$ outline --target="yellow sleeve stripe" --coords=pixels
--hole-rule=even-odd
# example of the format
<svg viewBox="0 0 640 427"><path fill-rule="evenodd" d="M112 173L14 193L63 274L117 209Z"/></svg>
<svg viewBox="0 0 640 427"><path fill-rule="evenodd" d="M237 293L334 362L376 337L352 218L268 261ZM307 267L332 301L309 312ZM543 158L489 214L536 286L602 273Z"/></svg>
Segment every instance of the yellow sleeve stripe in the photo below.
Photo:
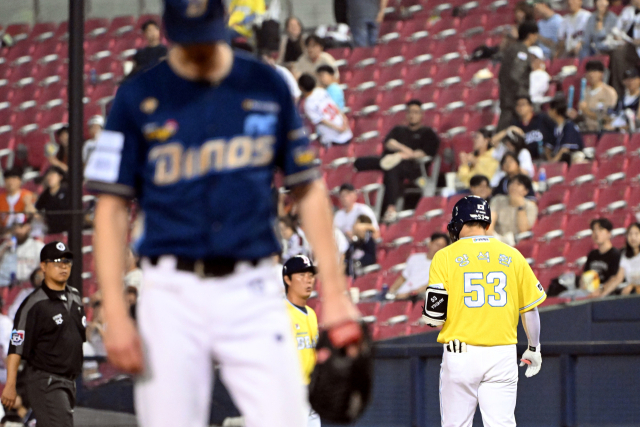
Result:
<svg viewBox="0 0 640 427"><path fill-rule="evenodd" d="M546 297L546 293L544 293L540 298L524 307L519 309L521 311L522 311L537 305L543 301Z"/></svg>

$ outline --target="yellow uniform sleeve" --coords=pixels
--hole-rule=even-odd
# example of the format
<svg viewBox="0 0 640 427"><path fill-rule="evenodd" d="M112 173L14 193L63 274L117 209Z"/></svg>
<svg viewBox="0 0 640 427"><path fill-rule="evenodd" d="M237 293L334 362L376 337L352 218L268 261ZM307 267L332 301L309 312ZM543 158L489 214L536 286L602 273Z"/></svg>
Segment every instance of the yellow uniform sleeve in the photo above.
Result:
<svg viewBox="0 0 640 427"><path fill-rule="evenodd" d="M428 285L443 285L448 292L448 279L447 270L446 257L443 251L438 251L434 256L430 267L429 276L429 280Z"/></svg>
<svg viewBox="0 0 640 427"><path fill-rule="evenodd" d="M519 299L518 304L520 313L529 311L541 304L546 298L546 294L542 286L529 265L521 254L520 256L516 258L518 263L517 267L519 280L519 288L518 293Z"/></svg>

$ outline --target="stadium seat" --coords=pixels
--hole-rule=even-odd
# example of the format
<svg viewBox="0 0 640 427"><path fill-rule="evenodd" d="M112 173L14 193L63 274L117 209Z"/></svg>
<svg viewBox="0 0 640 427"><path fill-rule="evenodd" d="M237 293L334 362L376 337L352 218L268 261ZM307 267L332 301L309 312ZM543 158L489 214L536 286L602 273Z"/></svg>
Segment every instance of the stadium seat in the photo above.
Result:
<svg viewBox="0 0 640 427"><path fill-rule="evenodd" d="M374 322L380 308L380 302L363 302L356 305L358 311L362 314L363 320L367 323Z"/></svg>
<svg viewBox="0 0 640 427"><path fill-rule="evenodd" d="M489 110L483 110L485 111L471 113L468 120L467 129L470 131L475 131L485 127L494 128L497 123L498 117L493 111Z"/></svg>
<svg viewBox="0 0 640 427"><path fill-rule="evenodd" d="M369 132L375 132L379 134L381 121L379 116L373 115L374 116L359 117L355 119L355 124L353 128L353 134L357 137Z"/></svg>
<svg viewBox="0 0 640 427"><path fill-rule="evenodd" d="M16 120L14 125L14 129L21 134L25 134L34 130L38 129L39 125L39 120L40 114L38 110L34 108L31 108L21 113L16 116Z"/></svg>
<svg viewBox="0 0 640 427"><path fill-rule="evenodd" d="M38 104L43 107L49 107L51 103L55 103L57 105L66 102L67 98L67 85L61 82L57 82L41 89L41 91L37 99Z"/></svg>
<svg viewBox="0 0 640 427"><path fill-rule="evenodd" d="M630 225L633 220L634 223L634 215L630 211L626 210L618 210L614 212L608 213L603 215L611 221L615 229L625 229Z"/></svg>
<svg viewBox="0 0 640 427"><path fill-rule="evenodd" d="M575 164L571 165L567 174L565 182L569 184L573 184L577 181L584 182L595 179L596 167L595 161L590 163L585 163Z"/></svg>
<svg viewBox="0 0 640 427"><path fill-rule="evenodd" d="M484 32L484 26L487 20L487 16L484 14L478 16L474 14L473 16L468 16L462 19L459 25L458 29L458 33L465 37L476 36Z"/></svg>
<svg viewBox="0 0 640 427"><path fill-rule="evenodd" d="M108 34L115 36L119 36L127 32L130 32L134 30L135 22L135 18L132 16L115 16L111 22L108 28Z"/></svg>
<svg viewBox="0 0 640 427"><path fill-rule="evenodd" d="M334 169L332 168L326 169L325 180L327 187L330 191L337 191L339 187L343 184L351 181L354 174L353 168L351 164L347 164L338 167Z"/></svg>
<svg viewBox="0 0 640 427"><path fill-rule="evenodd" d="M620 181L600 191L597 206L597 210L603 213L612 212L619 209L623 209L627 207L627 200L631 190L627 183Z"/></svg>
<svg viewBox="0 0 640 427"><path fill-rule="evenodd" d="M443 32L448 30L455 29L459 26L460 22L459 18L448 17L444 17L446 18L434 19L427 23L427 29L432 37L436 37Z"/></svg>
<svg viewBox="0 0 640 427"><path fill-rule="evenodd" d="M519 242L515 247L522 255L526 259L529 264L534 264L536 259L538 248L537 243L532 239L527 239Z"/></svg>
<svg viewBox="0 0 640 427"><path fill-rule="evenodd" d="M626 174L626 179L637 182L640 177L640 156L630 155L627 156L628 162Z"/></svg>
<svg viewBox="0 0 640 427"><path fill-rule="evenodd" d="M106 33L109 26L109 22L108 19L102 18L91 18L89 19L85 19L84 27L85 35L89 38L96 37Z"/></svg>
<svg viewBox="0 0 640 427"><path fill-rule="evenodd" d="M413 235L414 237L413 245L420 245L425 243L434 233L439 232L439 233L446 232L446 222L441 220L439 218L429 221L417 221L415 231Z"/></svg>
<svg viewBox="0 0 640 427"><path fill-rule="evenodd" d="M433 85L429 85L427 86L423 86L418 89L413 90L408 98L419 100L423 105L423 110L426 107L432 107L427 109L435 108L440 95L440 89Z"/></svg>
<svg viewBox="0 0 640 427"><path fill-rule="evenodd" d="M469 93L466 102L469 107L482 108L486 107L488 105L477 105L480 104L487 104L490 100L492 106L498 96L498 86L493 84L485 84L480 86L469 91Z"/></svg>
<svg viewBox="0 0 640 427"><path fill-rule="evenodd" d="M583 184L572 191L571 191L566 204L566 210L570 213L578 213L595 208L598 201L599 189L595 183Z"/></svg>
<svg viewBox="0 0 640 427"><path fill-rule="evenodd" d="M400 62L404 62L404 55L407 49L406 44L401 42L394 41L384 45L379 46L378 50L376 54L376 64L382 65Z"/></svg>
<svg viewBox="0 0 640 427"><path fill-rule="evenodd" d="M394 302L389 302L381 306L378 312L377 319L379 323L389 322L390 323L403 322L407 322L412 308L412 302L408 301L396 301ZM398 318L402 317L403 319Z"/></svg>
<svg viewBox="0 0 640 427"><path fill-rule="evenodd" d="M464 68L464 63L462 59L458 60L454 60L448 63L438 65L437 69L435 73L432 78L434 83L439 86L450 86L461 81L460 75Z"/></svg>
<svg viewBox="0 0 640 427"><path fill-rule="evenodd" d="M376 104L378 105L381 112L388 112L392 113L401 110L405 110L405 105L408 100L407 97L407 93L401 90L396 89L387 90L381 91L378 95Z"/></svg>
<svg viewBox="0 0 640 427"><path fill-rule="evenodd" d="M366 64L369 65L376 62L377 47L358 47L354 48L349 57L349 63L350 67L360 67Z"/></svg>
<svg viewBox="0 0 640 427"><path fill-rule="evenodd" d="M452 136L467 131L468 127L467 126L469 119L469 113L456 111L453 111L442 114L440 118L440 123L438 127L439 133L445 133Z"/></svg>
<svg viewBox="0 0 640 427"><path fill-rule="evenodd" d="M384 257L384 259L379 263L383 272L392 269L396 270L400 268L401 265L405 263L408 257L413 251L413 247L410 245L402 245L400 246L389 250Z"/></svg>
<svg viewBox="0 0 640 427"><path fill-rule="evenodd" d="M358 190L367 191L371 191L378 188L382 185L383 179L383 171L363 171L355 173L352 179L352 183L354 187ZM377 187L375 188L368 188L370 187Z"/></svg>
<svg viewBox="0 0 640 427"><path fill-rule="evenodd" d="M540 163L537 168L536 180L538 179L541 168L545 170L547 182L549 186L563 182L564 182L568 167L567 163L563 162L558 162L554 163Z"/></svg>
<svg viewBox="0 0 640 427"><path fill-rule="evenodd" d="M353 157L353 144L335 144L327 148L321 158L323 165L327 165L331 164L334 160L349 158Z"/></svg>
<svg viewBox="0 0 640 427"><path fill-rule="evenodd" d="M37 22L29 33L28 40L32 42L41 42L47 39L52 38L57 27L57 24L52 22Z"/></svg>
<svg viewBox="0 0 640 427"><path fill-rule="evenodd" d="M407 321L403 322L388 324L376 324L374 331L374 340L382 340L395 338L400 337L407 335Z"/></svg>
<svg viewBox="0 0 640 427"><path fill-rule="evenodd" d="M552 236L556 236L564 230L566 225L566 216L561 212L557 212L552 214L540 217L531 230L536 239L547 239Z"/></svg>
<svg viewBox="0 0 640 427"><path fill-rule="evenodd" d="M558 242L558 241L553 240L546 242L538 243L537 255L536 260L536 267L542 267L551 266L561 264L564 262L563 253L564 255L564 244Z"/></svg>
<svg viewBox="0 0 640 427"><path fill-rule="evenodd" d="M576 66L576 72L579 65L579 60L576 58L559 58L553 60L550 67L547 71L551 77L559 75L564 67L571 66ZM576 89L576 99L578 99L579 91L579 85Z"/></svg>
<svg viewBox="0 0 640 427"><path fill-rule="evenodd" d="M586 63L592 60L596 60L602 62L606 69L607 67L608 69L610 59L609 55L593 55L595 56L590 56L582 58L582 59L579 66L578 75L583 76L586 72Z"/></svg>
<svg viewBox="0 0 640 427"><path fill-rule="evenodd" d="M437 105L437 109L449 111L456 109L461 108L465 106L465 101L469 93L469 89L463 86L459 85L442 91L438 99Z"/></svg>
<svg viewBox="0 0 640 427"><path fill-rule="evenodd" d="M54 130L60 127L64 124L68 123L68 111L66 105L58 105L42 112L40 119L39 125L41 130ZM84 114L87 119L92 116Z"/></svg>
<svg viewBox="0 0 640 427"><path fill-rule="evenodd" d="M377 112L376 99L378 92L374 86L361 91L360 90L354 91L348 95L347 104L353 113L357 115L363 115L370 113ZM375 106L375 108L367 109L365 108Z"/></svg>
<svg viewBox="0 0 640 427"><path fill-rule="evenodd" d="M7 26L4 32L9 35L17 42L23 40L27 38L31 30L29 23L14 23Z"/></svg>
<svg viewBox="0 0 640 427"><path fill-rule="evenodd" d="M631 186L630 191L628 198L628 207L633 209L637 211L638 210L640 210L640 187L632 187Z"/></svg>
<svg viewBox="0 0 640 427"><path fill-rule="evenodd" d="M539 270L537 277L540 283L546 291L549 287L553 279L555 279L561 275L566 272L567 269L565 265L557 265L547 268L543 268Z"/></svg>
<svg viewBox="0 0 640 427"><path fill-rule="evenodd" d="M36 170L41 170L46 163L45 150L45 146L50 140L50 136L42 132L32 132L19 139L19 143L24 144L27 148L28 155L27 160L28 164Z"/></svg>
<svg viewBox="0 0 640 427"><path fill-rule="evenodd" d="M375 138L367 141L359 142L354 143L354 157L356 158L372 156L381 156L383 148L382 140Z"/></svg>
<svg viewBox="0 0 640 427"><path fill-rule="evenodd" d="M57 77L56 81L66 81L68 75L67 71L67 67L60 61L53 61L43 64L42 64L37 67L33 76L36 83L43 84L44 80L50 77Z"/></svg>
<svg viewBox="0 0 640 427"><path fill-rule="evenodd" d="M610 157L617 154L624 154L626 151L626 147L628 143L628 135L620 133L605 133L600 138L597 145L595 154L598 159Z"/></svg>
<svg viewBox="0 0 640 427"><path fill-rule="evenodd" d="M563 191L557 191L549 191L543 194L538 200L538 208L539 212L543 215L565 209L569 194L569 191L561 190Z"/></svg>
<svg viewBox="0 0 640 427"><path fill-rule="evenodd" d="M404 111L400 111L393 114L383 116L382 119L380 131L382 136L386 137L391 130L396 126L405 124L406 115Z"/></svg>
<svg viewBox="0 0 640 427"><path fill-rule="evenodd" d="M360 299L364 300L377 297L381 288L382 276L377 272L372 272L356 278L353 282L351 288L358 288L359 290Z"/></svg>
<svg viewBox="0 0 640 427"><path fill-rule="evenodd" d="M388 66L380 67L377 81L376 80L377 86L381 89L396 89L397 92L403 92L402 90L397 88L401 87L404 83L404 76L406 72L406 68L402 62L400 62L393 65Z"/></svg>
<svg viewBox="0 0 640 427"><path fill-rule="evenodd" d="M32 54L33 61L39 61L46 56L54 54L58 54L62 49L62 43L54 38L50 38L42 42L38 43Z"/></svg>
<svg viewBox="0 0 640 427"><path fill-rule="evenodd" d="M399 32L400 38L405 40L412 41L419 36L426 36L426 21L422 20L414 19L405 22Z"/></svg>
<svg viewBox="0 0 640 427"><path fill-rule="evenodd" d="M628 158L625 156L616 156L609 159L605 159L598 162L596 177L597 181L612 181L617 179L621 179L625 177L624 173L626 172L628 163Z"/></svg>
<svg viewBox="0 0 640 427"><path fill-rule="evenodd" d="M568 215L567 217L565 231L565 238L573 239L586 237L591 235L590 226L592 220L596 218L596 215L592 212L585 212L587 213Z"/></svg>
<svg viewBox="0 0 640 427"><path fill-rule="evenodd" d="M444 210L446 203L446 199L440 196L433 196L431 197L424 197L420 199L415 209L414 216L417 219L429 218L433 218L444 215Z"/></svg>
<svg viewBox="0 0 640 427"><path fill-rule="evenodd" d="M570 266L582 266L586 262L586 258L589 252L594 248L594 244L592 238L589 236L580 239L569 241L565 249L564 255L566 263Z"/></svg>
<svg viewBox="0 0 640 427"><path fill-rule="evenodd" d="M628 145L627 152L631 155L635 156L639 156L640 154L640 133L636 133L632 134L629 140Z"/></svg>
<svg viewBox="0 0 640 427"><path fill-rule="evenodd" d="M415 221L411 218L400 219L399 221L388 226L386 230L382 233L383 245L386 246L394 245L398 239L402 239L407 237L411 237L415 233L416 227Z"/></svg>
<svg viewBox="0 0 640 427"><path fill-rule="evenodd" d="M426 65L423 63L418 64L408 65L405 72L404 79L405 83L414 87L421 87L426 85L426 83L433 83L433 74L435 73L436 67L433 65Z"/></svg>

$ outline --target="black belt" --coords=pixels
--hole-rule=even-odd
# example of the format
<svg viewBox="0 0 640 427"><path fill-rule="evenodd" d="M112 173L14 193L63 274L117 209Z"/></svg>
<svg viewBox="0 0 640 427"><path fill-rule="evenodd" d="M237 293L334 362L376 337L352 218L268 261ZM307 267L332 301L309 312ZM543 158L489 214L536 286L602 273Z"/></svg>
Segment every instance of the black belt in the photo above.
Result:
<svg viewBox="0 0 640 427"><path fill-rule="evenodd" d="M240 260L232 258L221 257L206 259L192 259L180 257L175 257L177 261L176 265L176 269L180 271L184 271L193 273L203 278L212 277L223 277L232 274L235 270L238 263L247 262L256 267L262 259ZM152 265L157 266L160 256L155 256L148 258Z"/></svg>

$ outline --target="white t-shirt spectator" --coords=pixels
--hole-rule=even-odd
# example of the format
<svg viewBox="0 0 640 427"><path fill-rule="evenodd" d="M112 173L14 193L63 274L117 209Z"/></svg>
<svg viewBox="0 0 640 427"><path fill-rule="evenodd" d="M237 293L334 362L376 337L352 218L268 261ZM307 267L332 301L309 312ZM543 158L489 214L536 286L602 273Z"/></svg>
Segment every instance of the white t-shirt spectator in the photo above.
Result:
<svg viewBox="0 0 640 427"><path fill-rule="evenodd" d="M358 217L361 215L365 215L371 219L373 225L376 229L380 229L373 210L368 205L360 203L354 203L351 211L347 212L343 209L338 210L335 214L334 219L334 226L344 233L351 233Z"/></svg>
<svg viewBox="0 0 640 427"><path fill-rule="evenodd" d="M530 73L530 95L532 102L537 103L541 103L543 99L549 88L550 77L548 73L544 70L535 70Z"/></svg>
<svg viewBox="0 0 640 427"><path fill-rule="evenodd" d="M640 14L636 14L635 6L629 5L624 8L621 12L617 24L617 28L624 33L627 34L633 26L632 39L640 39ZM636 50L639 56L640 54L640 47L637 47Z"/></svg>
<svg viewBox="0 0 640 427"><path fill-rule="evenodd" d="M300 99L301 93L298 84L295 78L291 72L286 68L282 66L276 64L275 68L278 74L283 78L289 89L293 98L296 100Z"/></svg>
<svg viewBox="0 0 640 427"><path fill-rule="evenodd" d="M11 336L13 327L13 323L11 319L7 316L3 314L0 314L0 346L2 349L2 358L0 361L0 383L5 384L7 379L7 372L5 364L2 361L7 358L9 344L11 340Z"/></svg>
<svg viewBox="0 0 640 427"><path fill-rule="evenodd" d="M569 14L565 15L558 31L558 40L565 40L565 50L568 51L572 50L578 43L582 42L585 28L588 20L592 13L583 9L581 9L573 15Z"/></svg>
<svg viewBox="0 0 640 427"><path fill-rule="evenodd" d="M428 259L426 253L417 253L409 256L406 262L406 266L402 273L402 277L406 280L396 292L396 294L404 294L409 293L427 285L429 280L429 271L432 260Z"/></svg>
<svg viewBox="0 0 640 427"><path fill-rule="evenodd" d="M32 272L40 265L40 252L45 244L30 237L26 241L16 247L15 254L9 251L5 252L0 263L0 285L5 286L11 282L11 274L15 273L16 280L20 282L28 281Z"/></svg>
<svg viewBox="0 0 640 427"><path fill-rule="evenodd" d="M625 273L625 279L628 284L640 285L640 254L637 255L631 258L627 258L623 253L620 260L620 268L623 268Z"/></svg>
<svg viewBox="0 0 640 427"><path fill-rule="evenodd" d="M518 154L518 161L519 161L521 170L525 173L532 179L534 175L534 167L530 151L524 147ZM506 147L503 143L494 148L494 152L493 154L494 158L500 161L506 152L507 152ZM502 170L498 170L490 180L490 185L493 187L497 186L500 182L506 175Z"/></svg>
<svg viewBox="0 0 640 427"><path fill-rule="evenodd" d="M343 127L345 118L336 104L325 89L321 88L315 88L311 94L304 100L304 112L309 121L314 125L321 142L326 145L335 144L343 144L349 142L353 137L352 131L348 128L343 133L320 123L325 121L337 127Z"/></svg>
<svg viewBox="0 0 640 427"><path fill-rule="evenodd" d="M282 257L283 263L289 259L295 256L299 255L310 256L309 247L303 234L298 233L294 233L288 240L283 240L283 248Z"/></svg>

